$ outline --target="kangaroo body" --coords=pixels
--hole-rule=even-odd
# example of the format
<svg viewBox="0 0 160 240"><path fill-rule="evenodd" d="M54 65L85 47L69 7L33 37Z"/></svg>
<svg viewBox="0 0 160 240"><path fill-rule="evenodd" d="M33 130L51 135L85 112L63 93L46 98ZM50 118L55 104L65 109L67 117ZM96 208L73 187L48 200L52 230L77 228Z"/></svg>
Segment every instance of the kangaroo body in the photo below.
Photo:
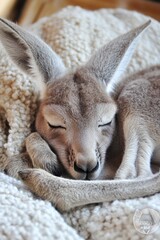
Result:
<svg viewBox="0 0 160 240"><path fill-rule="evenodd" d="M116 177L125 178L129 177L142 176L148 176L148 174L151 174L151 159L153 154L156 150L160 143L160 125L159 121L160 117L160 113L159 109L160 105L160 66L156 66L149 69L140 72L131 76L124 81L124 86L119 96L117 101L119 109L119 120L122 124L125 144L125 151L123 157L122 163L116 174ZM125 171L125 166L128 166ZM160 162L157 158L156 161Z"/></svg>
<svg viewBox="0 0 160 240"><path fill-rule="evenodd" d="M17 158L16 163L21 160L21 164L16 164L16 170L21 178L30 188L34 192L43 198L52 201L61 211L85 204L97 202L146 196L153 194L160 191L160 173L152 175L151 166L151 157L160 144L160 66L156 66L131 76L125 79L120 78L121 72L127 67L140 34L148 26L149 22L111 41L108 45L104 46L93 55L86 65L80 67L74 72L67 72L61 59L41 40L7 20L0 19L0 38L11 58L24 71L35 76L34 79L38 81L37 86L41 93L41 99L36 119L36 133L32 133L26 140L26 148L35 169L23 169L22 160ZM107 160L117 156L121 161L114 177L107 173ZM118 180L103 180L95 181L99 179L114 178ZM66 176L73 179L61 178L53 175ZM12 170L15 164L10 163ZM19 52L14 46L19 47ZM159 162L160 157L156 155ZM127 178L134 178L133 180Z"/></svg>

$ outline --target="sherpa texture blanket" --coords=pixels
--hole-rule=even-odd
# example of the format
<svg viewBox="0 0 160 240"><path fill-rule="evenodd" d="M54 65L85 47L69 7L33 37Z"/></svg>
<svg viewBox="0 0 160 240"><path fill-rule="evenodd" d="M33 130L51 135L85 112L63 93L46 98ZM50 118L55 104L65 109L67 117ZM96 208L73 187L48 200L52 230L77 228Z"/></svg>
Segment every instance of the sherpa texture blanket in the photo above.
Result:
<svg viewBox="0 0 160 240"><path fill-rule="evenodd" d="M24 239L29 240L51 240L55 239L64 240L78 240L82 239L95 240L109 240L114 239L119 240L130 239L134 240L141 239L159 239L160 233L160 227L151 234L142 234L134 228L133 221L137 221L134 214L136 210L147 208L154 209L160 215L160 194L149 197L131 200L117 201L110 203L95 204L76 209L64 214L59 214L49 202L38 199L19 181L2 173L0 175L0 240L20 240ZM42 19L28 28L42 38L59 54L68 68L75 68L76 66L84 63L96 49L117 36L145 22L149 18L136 12L132 12L120 9L103 9L93 12L82 9L78 7L68 7L49 17ZM32 84L31 79L19 70L8 58L2 46L0 44L0 167L2 171L4 170L6 157L14 155L23 151L25 137L30 133L30 125L34 119L37 102L38 93ZM133 58L129 66L127 73L135 72L148 66L160 63L160 24L156 21L152 19L152 24L141 39ZM149 225L152 229L160 222L148 221ZM153 213L150 217L154 220Z"/></svg>

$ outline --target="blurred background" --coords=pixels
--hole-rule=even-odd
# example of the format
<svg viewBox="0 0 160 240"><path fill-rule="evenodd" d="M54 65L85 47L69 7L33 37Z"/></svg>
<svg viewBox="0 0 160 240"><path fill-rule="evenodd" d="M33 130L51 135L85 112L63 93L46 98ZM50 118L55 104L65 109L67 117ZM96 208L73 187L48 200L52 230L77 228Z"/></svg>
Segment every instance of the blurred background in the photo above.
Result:
<svg viewBox="0 0 160 240"><path fill-rule="evenodd" d="M150 16L160 21L160 0L0 0L0 17L4 17L17 22L22 25L27 25L32 23L36 21L41 17L48 16L58 11L62 8L69 5L79 6L88 9L92 10L100 8L116 8L118 7L137 11Z"/></svg>

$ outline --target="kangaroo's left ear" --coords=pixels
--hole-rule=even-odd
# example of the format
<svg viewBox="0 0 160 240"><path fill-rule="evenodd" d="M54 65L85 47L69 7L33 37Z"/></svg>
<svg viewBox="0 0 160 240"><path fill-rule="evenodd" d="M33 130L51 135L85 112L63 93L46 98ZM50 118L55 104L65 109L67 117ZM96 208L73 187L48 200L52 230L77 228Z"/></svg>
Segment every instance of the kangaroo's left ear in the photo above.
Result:
<svg viewBox="0 0 160 240"><path fill-rule="evenodd" d="M151 22L150 19L149 21L142 25L132 30L125 34L121 35L104 46L95 53L91 58L87 64L83 67L80 69L83 69L93 76L99 81L104 82L106 86L106 91L109 93L113 92L114 88L115 85L120 81L120 77L127 67L133 54L135 48L138 41L139 37L143 31Z"/></svg>
<svg viewBox="0 0 160 240"><path fill-rule="evenodd" d="M34 80L40 92L43 92L47 82L52 81L60 76L65 73L66 69L60 57L44 42L36 36L25 30L21 27L14 23L5 19L0 18L0 40L11 58L15 63L19 67L29 75L34 75L33 81Z"/></svg>

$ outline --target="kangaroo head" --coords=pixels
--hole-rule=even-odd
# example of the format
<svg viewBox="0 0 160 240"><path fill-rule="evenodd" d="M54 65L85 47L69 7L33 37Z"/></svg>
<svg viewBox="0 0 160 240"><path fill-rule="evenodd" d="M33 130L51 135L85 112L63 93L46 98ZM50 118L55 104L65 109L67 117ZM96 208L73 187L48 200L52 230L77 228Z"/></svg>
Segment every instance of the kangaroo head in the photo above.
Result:
<svg viewBox="0 0 160 240"><path fill-rule="evenodd" d="M67 172L75 179L96 179L100 174L105 162L107 150L112 140L115 128L115 117L118 107L112 95L115 85L118 84L120 75L126 68L133 53L139 35L149 24L149 22L115 39L96 52L86 64L75 71L68 73L60 57L47 45L37 37L27 32L15 24L1 18L0 23L0 39L14 62L23 70L29 74L34 75L34 80L41 93L41 99L36 120L36 129L56 153Z"/></svg>

